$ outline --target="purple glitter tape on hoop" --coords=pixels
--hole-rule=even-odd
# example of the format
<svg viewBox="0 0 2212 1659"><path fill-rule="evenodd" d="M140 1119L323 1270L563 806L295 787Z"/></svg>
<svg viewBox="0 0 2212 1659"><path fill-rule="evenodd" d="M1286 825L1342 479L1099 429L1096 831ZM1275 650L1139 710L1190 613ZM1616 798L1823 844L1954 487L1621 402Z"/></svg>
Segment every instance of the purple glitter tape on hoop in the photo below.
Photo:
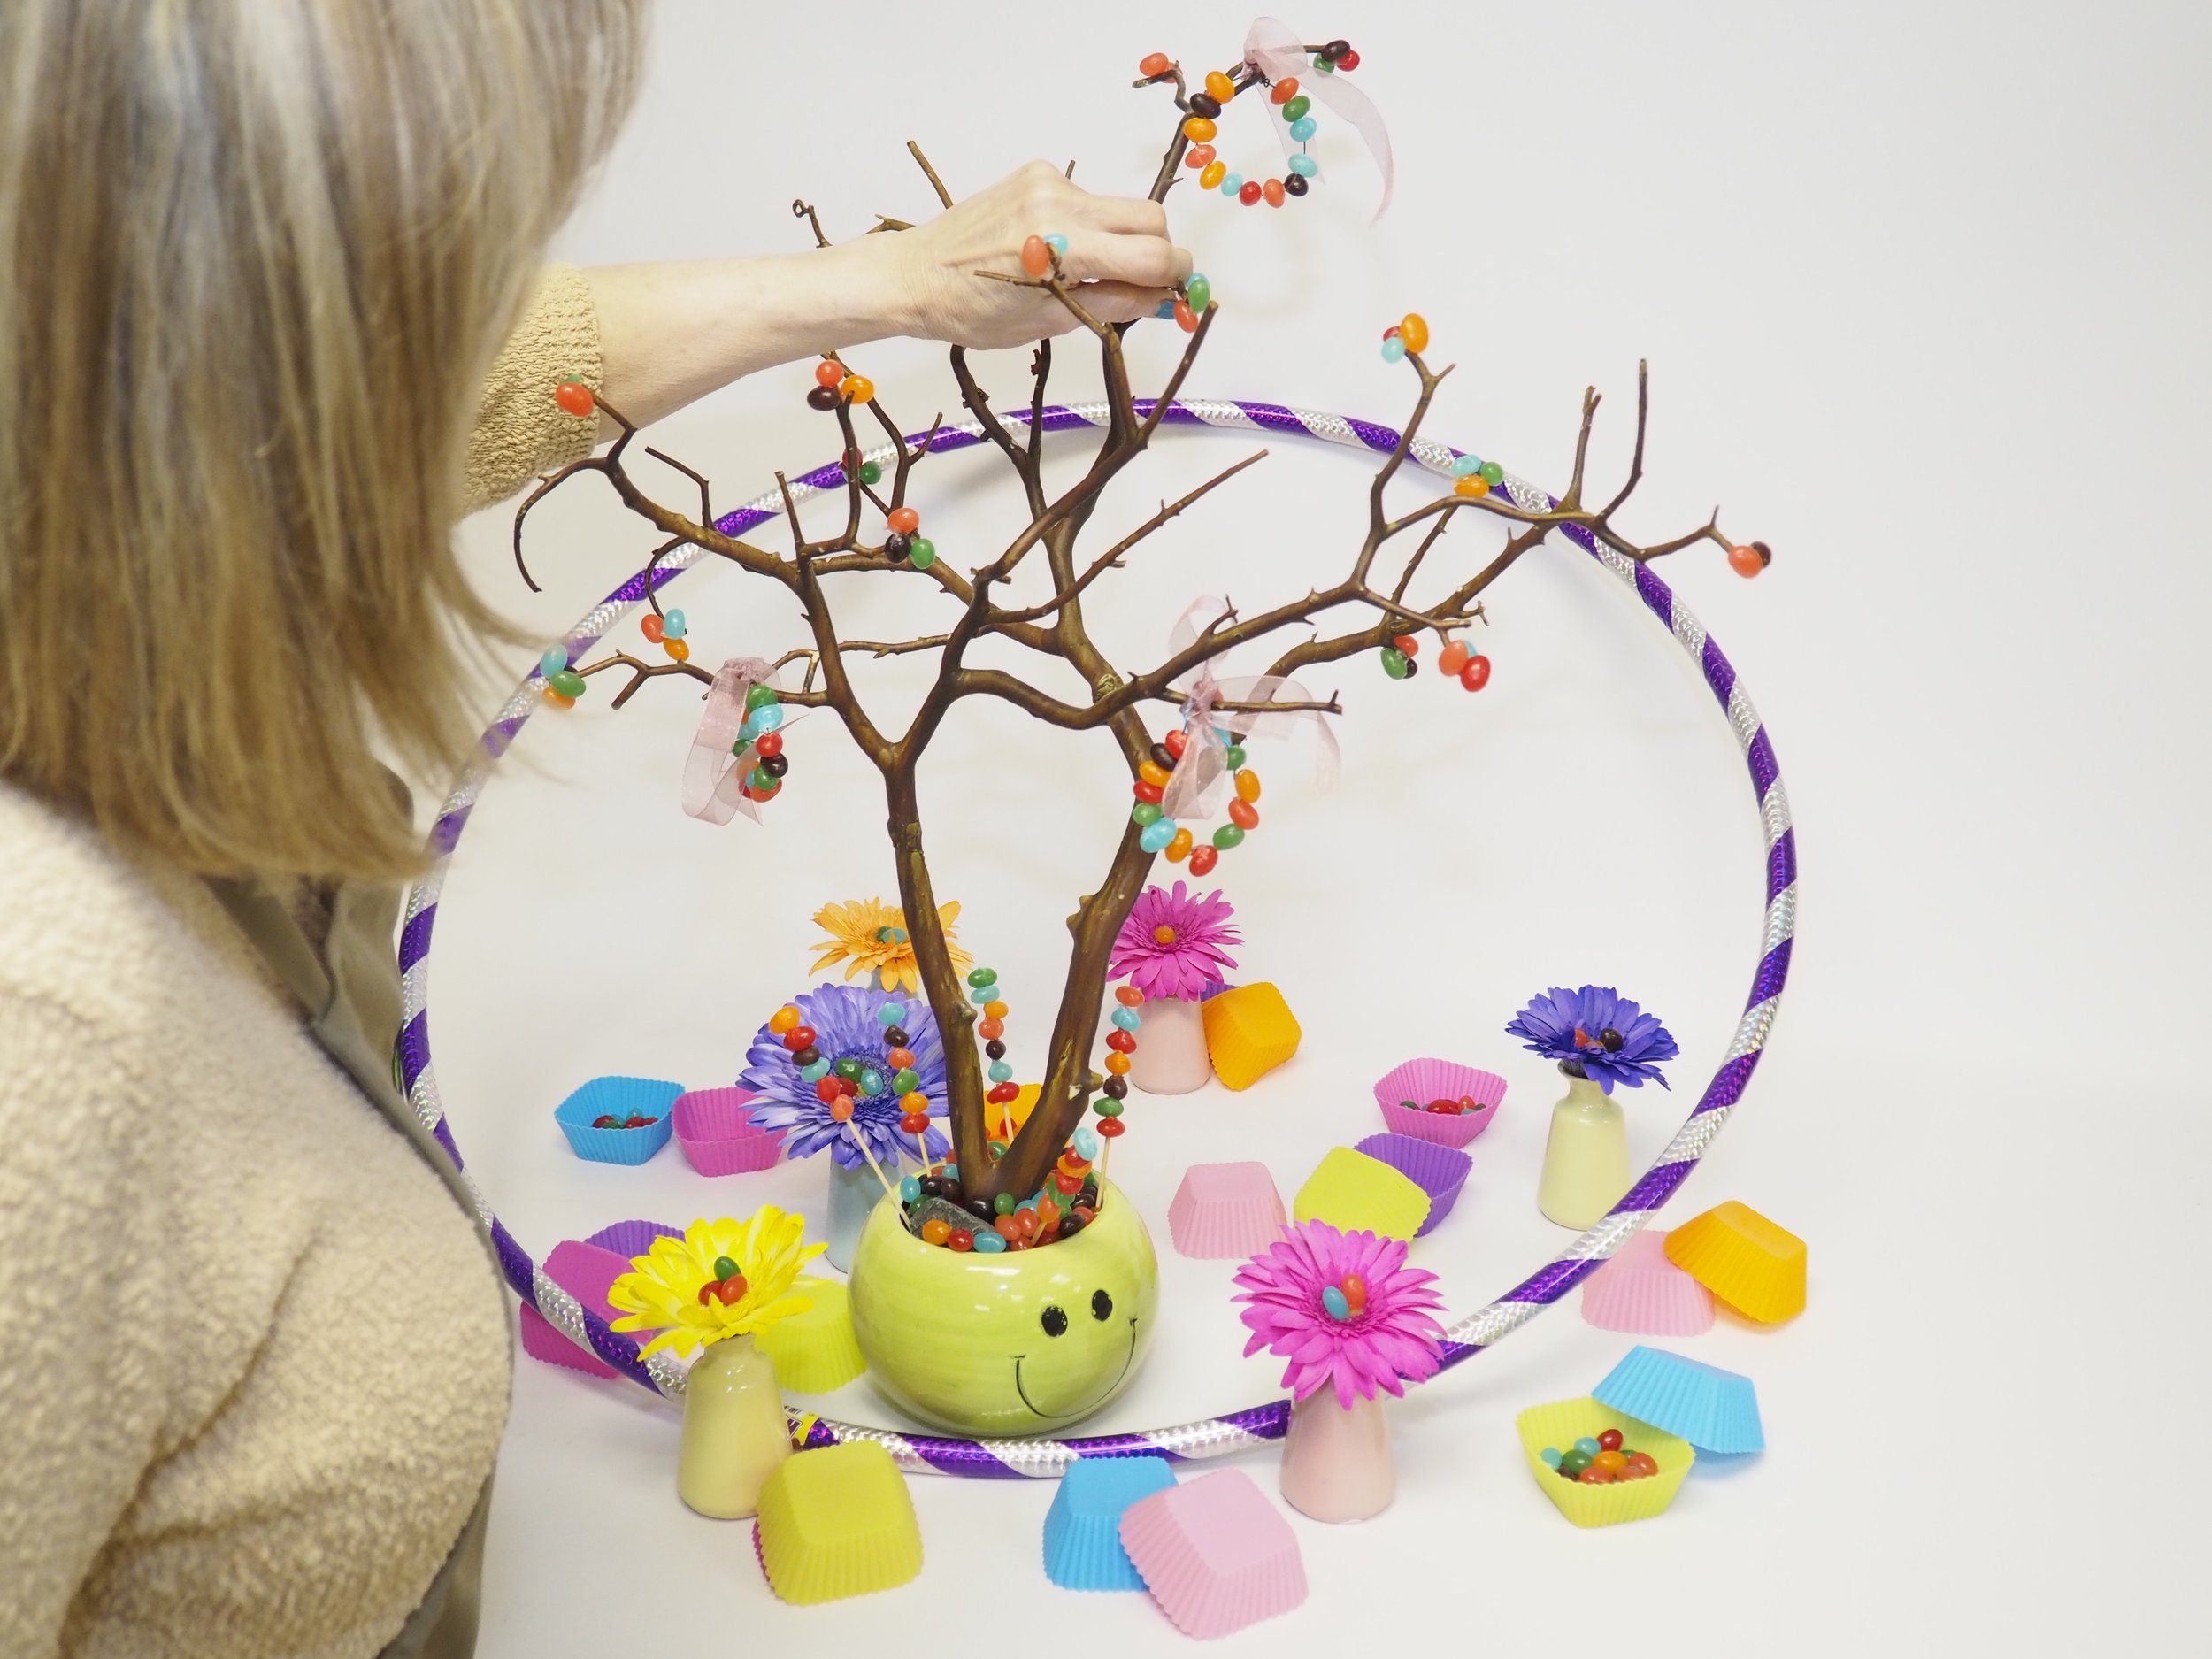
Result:
<svg viewBox="0 0 2212 1659"><path fill-rule="evenodd" d="M1686 1179L1747 1087L1761 1055L1787 977L1795 919L1796 846L1772 745L1740 690L1733 666L1653 569L1601 549L1586 529L1565 526L1565 536L1630 588L1692 657L1744 744L1747 766L1770 838L1767 858L1765 947L1732 1047L1675 1138L1603 1221L1574 1240L1561 1256L1448 1333L1442 1363L1448 1369L1485 1350L1561 1297L1615 1252ZM1147 1432L1061 1440L981 1441L909 1434L792 1413L807 1448L859 1439L880 1442L907 1471L987 1478L1052 1477L1078 1458L1158 1455L1179 1461L1218 1455L1284 1437L1289 1402L1279 1398L1235 1413ZM509 714L485 733L486 761L449 801L428 838L437 864L411 895L401 956L414 1012L401 1033L401 1072L411 1101L458 1166L462 1159L438 1102L426 1024L426 969L444 864L466 823L478 790L531 713L535 681L526 681ZM1189 400L1168 405L1161 424L1260 427L1373 450L1393 451L1402 434L1379 425L1263 403ZM580 1310L586 1347L618 1371L658 1393L672 1391L595 1313ZM537 1308L536 1263L495 1217L490 1234L508 1280L526 1303ZM642 571L616 589L568 637L573 649L588 648L621 613L601 613L642 600L647 588ZM719 517L715 527L734 536L780 515L780 508L763 501ZM1047 431L1102 425L1102 405L1045 408ZM940 430L932 454L981 444L981 431L965 423ZM1442 474L1458 452L1421 440L1410 452L1417 465ZM1556 499L1509 477L1506 488L1525 508L1553 507ZM843 476L834 463L796 480L817 489L840 487ZM651 585L657 592L688 567L662 565ZM1027 411L1007 411L1008 422L1026 420ZM1138 399L1139 413L1149 413L1152 400Z"/></svg>

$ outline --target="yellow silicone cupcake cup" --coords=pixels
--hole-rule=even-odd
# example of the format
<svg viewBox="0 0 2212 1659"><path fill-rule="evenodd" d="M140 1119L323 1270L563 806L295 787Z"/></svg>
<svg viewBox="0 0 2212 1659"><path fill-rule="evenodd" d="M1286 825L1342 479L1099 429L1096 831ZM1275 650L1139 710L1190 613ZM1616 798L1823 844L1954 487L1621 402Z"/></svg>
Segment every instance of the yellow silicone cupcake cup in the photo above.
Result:
<svg viewBox="0 0 2212 1659"><path fill-rule="evenodd" d="M1389 1164L1350 1148L1331 1148L1295 1195L1292 1212L1298 1224L1318 1219L1343 1232L1370 1231L1382 1236L1409 1240L1417 1235L1430 1213L1432 1200L1425 1188Z"/></svg>
<svg viewBox="0 0 2212 1659"><path fill-rule="evenodd" d="M813 1604L871 1594L910 1582L922 1565L922 1542L907 1486L886 1449L872 1442L850 1442L796 1454L786 1459L763 1488L758 1512L758 1542L763 1567L776 1594L787 1603Z"/></svg>
<svg viewBox="0 0 2212 1659"><path fill-rule="evenodd" d="M813 1298L814 1306L807 1311L779 1321L762 1330L757 1339L757 1348L772 1360L781 1385L797 1393L823 1394L843 1386L865 1372L866 1365L853 1327L848 1288L841 1281L802 1278L793 1288Z"/></svg>
<svg viewBox="0 0 2212 1659"><path fill-rule="evenodd" d="M1803 1240L1740 1202L1729 1200L1671 1231L1665 1240L1665 1256L1728 1307L1756 1323L1778 1324L1795 1317L1805 1307L1807 1248Z"/></svg>
<svg viewBox="0 0 2212 1659"><path fill-rule="evenodd" d="M1594 1527L1655 1517L1668 1509L1696 1457L1695 1450L1687 1442L1586 1397L1529 1408L1517 1417L1517 1432L1533 1478L1565 1518L1579 1527ZM1594 1438L1609 1427L1621 1430L1625 1449L1647 1453L1659 1465L1659 1472L1644 1479L1588 1486L1559 1476L1540 1455L1546 1447L1567 1451L1578 1438Z"/></svg>

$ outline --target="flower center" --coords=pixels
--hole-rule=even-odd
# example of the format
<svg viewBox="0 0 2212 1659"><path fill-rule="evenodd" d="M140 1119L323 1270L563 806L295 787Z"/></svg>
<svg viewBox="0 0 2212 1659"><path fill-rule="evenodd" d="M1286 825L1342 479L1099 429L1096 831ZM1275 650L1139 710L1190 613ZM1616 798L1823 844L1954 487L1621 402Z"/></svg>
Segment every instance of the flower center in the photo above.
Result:
<svg viewBox="0 0 2212 1659"><path fill-rule="evenodd" d="M1174 944L1179 936L1177 930L1170 925L1162 924L1156 926L1153 932L1153 937L1156 944L1164 946Z"/></svg>

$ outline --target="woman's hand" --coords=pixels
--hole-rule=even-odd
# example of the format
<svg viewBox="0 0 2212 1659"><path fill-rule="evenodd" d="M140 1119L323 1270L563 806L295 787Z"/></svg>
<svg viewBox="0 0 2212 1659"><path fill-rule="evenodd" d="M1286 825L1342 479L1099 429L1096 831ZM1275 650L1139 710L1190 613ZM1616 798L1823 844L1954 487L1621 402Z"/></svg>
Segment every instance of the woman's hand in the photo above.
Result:
<svg viewBox="0 0 2212 1659"><path fill-rule="evenodd" d="M1066 306L1047 291L978 276L979 270L1020 277L1019 250L1029 235L1059 234L1068 240L1060 265L1064 278L1083 284L1079 299L1091 317L1108 325L1152 315L1192 269L1191 255L1168 240L1165 210L1150 200L1092 194L1076 186L1048 162L1034 161L911 230L869 238L893 245L885 250L898 261L910 312L904 332L975 349L1007 348L1067 332L1079 325Z"/></svg>

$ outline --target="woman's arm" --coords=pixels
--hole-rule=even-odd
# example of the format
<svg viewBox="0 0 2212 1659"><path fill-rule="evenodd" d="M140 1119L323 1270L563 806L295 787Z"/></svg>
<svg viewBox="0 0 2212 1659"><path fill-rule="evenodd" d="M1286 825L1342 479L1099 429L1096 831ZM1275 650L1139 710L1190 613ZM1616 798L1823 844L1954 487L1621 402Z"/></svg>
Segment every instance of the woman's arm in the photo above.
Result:
<svg viewBox="0 0 2212 1659"><path fill-rule="evenodd" d="M1020 247L1029 234L1057 233L1068 238L1063 273L1087 284L1083 303L1100 321L1120 322L1151 314L1191 269L1190 255L1167 240L1165 211L1148 200L1094 195L1075 186L1048 164L1036 161L910 231L879 233L812 252L710 261L603 267L587 273L598 319L604 393L631 421L646 425L738 378L787 362L902 334L982 349L1014 346L1070 330L1075 320L1048 293L976 277L979 269L1016 274Z"/></svg>

